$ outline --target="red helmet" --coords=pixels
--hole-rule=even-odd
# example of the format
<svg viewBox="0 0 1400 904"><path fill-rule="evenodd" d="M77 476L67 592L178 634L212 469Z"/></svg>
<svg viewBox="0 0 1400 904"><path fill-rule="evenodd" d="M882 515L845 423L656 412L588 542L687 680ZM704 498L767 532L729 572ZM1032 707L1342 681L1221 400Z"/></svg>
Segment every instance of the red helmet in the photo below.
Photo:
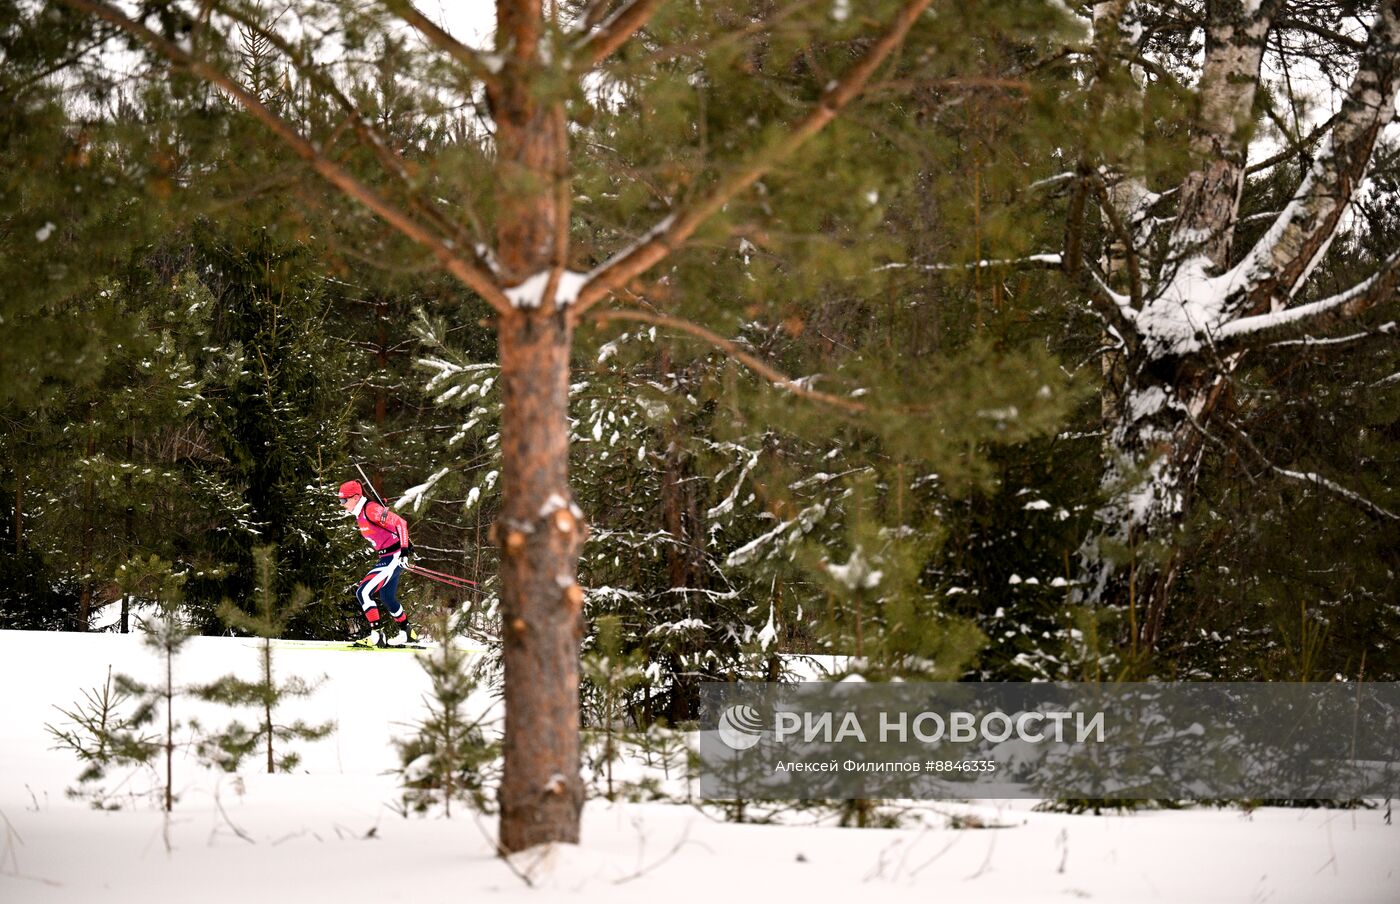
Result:
<svg viewBox="0 0 1400 904"><path fill-rule="evenodd" d="M339 488L339 495L342 500L354 498L363 495L361 484L357 481L351 480L342 484Z"/></svg>

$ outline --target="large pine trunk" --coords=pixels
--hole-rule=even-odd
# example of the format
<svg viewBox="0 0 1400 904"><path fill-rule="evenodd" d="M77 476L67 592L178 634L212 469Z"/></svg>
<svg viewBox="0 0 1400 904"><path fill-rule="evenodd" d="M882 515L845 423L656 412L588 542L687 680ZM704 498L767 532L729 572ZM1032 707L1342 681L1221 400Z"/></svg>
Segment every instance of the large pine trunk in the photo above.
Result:
<svg viewBox="0 0 1400 904"><path fill-rule="evenodd" d="M582 631L582 593L574 578L585 529L578 509L573 505L567 477L568 433L567 412L571 331L561 311L524 311L503 319L499 327L502 400L502 508L495 532L501 553L505 686L505 729L504 774L499 793L501 808L501 845L509 852L548 842L578 842L583 791L579 777L579 649Z"/></svg>
<svg viewBox="0 0 1400 904"><path fill-rule="evenodd" d="M501 557L503 655L505 672L505 729L504 772L500 790L500 844L507 853L550 842L578 843L583 792L579 775L579 648L582 632L582 592L575 579L585 525L568 486L568 389L572 328L567 309L556 306L552 288L567 260L567 192L560 190L567 173L567 145L561 99L548 99L538 55L544 21L539 0L498 0L497 47L505 63L489 97L496 126L496 233L500 280L516 290L532 278L552 274L531 298L518 297L497 322L502 402L502 500L494 535Z"/></svg>

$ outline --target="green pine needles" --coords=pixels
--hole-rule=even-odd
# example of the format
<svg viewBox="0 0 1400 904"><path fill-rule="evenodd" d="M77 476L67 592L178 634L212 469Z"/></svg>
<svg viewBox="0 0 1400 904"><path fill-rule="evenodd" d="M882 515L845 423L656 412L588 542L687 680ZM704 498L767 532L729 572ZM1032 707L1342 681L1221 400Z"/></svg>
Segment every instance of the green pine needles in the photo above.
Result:
<svg viewBox="0 0 1400 904"><path fill-rule="evenodd" d="M300 719L282 723L275 717L286 702L311 695L319 685L294 676L279 682L274 673L272 639L280 637L293 618L310 603L311 593L299 585L285 604L279 606L275 591L276 564L274 547L261 545L252 551L259 579L255 614L249 615L226 599L220 610L220 616L230 627L260 637L258 676L251 681L230 673L193 691L201 699L234 707L251 708L258 713L257 721L251 727L235 719L223 729L200 740L200 754L226 771L236 771L249 756L261 751L267 773L291 771L299 761L299 754L285 748L293 742L321 740L334 730L335 722L310 723Z"/></svg>
<svg viewBox="0 0 1400 904"><path fill-rule="evenodd" d="M491 806L486 790L496 772L500 744L486 735L482 723L493 707L484 707L473 717L467 703L485 682L486 660L476 664L469 662L469 652L453 642L459 633L461 613L438 609L428 618L428 634L441 642L417 660L430 679L430 693L424 700L428 713L414 724L415 733L408 738L395 740L401 763L402 798L401 813L426 813L441 804L444 815L450 818L454 801L463 802L477 811L488 812Z"/></svg>

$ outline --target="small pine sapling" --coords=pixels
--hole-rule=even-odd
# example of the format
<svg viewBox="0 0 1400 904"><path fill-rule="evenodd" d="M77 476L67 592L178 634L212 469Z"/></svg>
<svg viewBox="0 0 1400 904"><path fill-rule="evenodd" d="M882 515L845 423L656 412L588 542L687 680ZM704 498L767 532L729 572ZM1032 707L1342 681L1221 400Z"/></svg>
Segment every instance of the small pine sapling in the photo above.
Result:
<svg viewBox="0 0 1400 904"><path fill-rule="evenodd" d="M158 608L157 614L139 624L145 633L143 644L159 656L164 666L162 680L150 686L122 673L115 677L116 688L136 701L136 707L129 721L134 731L156 722L158 714L163 712L165 719L164 732L157 740L157 754L164 760L164 781L161 808L168 813L173 809L173 763L176 746L176 731L184 726L174 716L174 699L185 691L174 682L174 663L192 632L179 616L179 604L183 598L184 575L174 573L171 564L153 555L148 561L134 559L118 568L118 582L122 590L136 595L144 591L152 594Z"/></svg>
<svg viewBox="0 0 1400 904"><path fill-rule="evenodd" d="M309 696L319 685L295 676L279 683L274 676L272 639L280 637L291 620L310 603L311 593L299 585L287 603L279 608L275 591L276 564L274 547L262 546L253 551L259 582L256 614L249 615L226 599L219 611L220 618L230 627L259 637L259 677L251 682L231 673L192 690L200 699L233 707L248 707L258 710L260 720L251 728L234 719L225 729L201 739L198 750L202 756L229 772L237 770L245 759L260 748L264 751L266 772L289 771L299 763L299 754L285 749L285 745L297 741L308 742L323 739L335 728L335 722L311 723L301 720L280 725L274 717L286 700Z"/></svg>
<svg viewBox="0 0 1400 904"><path fill-rule="evenodd" d="M473 718L468 709L468 701L484 680L484 663L469 663L469 652L454 642L461 627L462 613L438 609L429 618L429 633L442 641L417 660L430 679L430 694L424 699L428 715L414 724L416 734L394 742L399 754L403 812L424 813L440 802L449 818L453 800L462 800L481 812L489 811L489 799L485 789L500 751L498 743L487 739L481 723L487 710Z"/></svg>
<svg viewBox="0 0 1400 904"><path fill-rule="evenodd" d="M592 691L592 716L596 726L590 732L602 738L601 760L606 786L606 796L610 801L616 798L613 767L620 756L619 736L625 732L625 705L631 690L646 681L643 654L637 650L627 651L623 645L621 619L613 614L596 619L596 633L593 645L582 657L582 674Z"/></svg>
<svg viewBox="0 0 1400 904"><path fill-rule="evenodd" d="M84 765L76 787L66 790L70 798L87 798L96 809L118 809L113 793L102 784L111 768L149 767L160 748L159 737L142 731L125 710L131 702L131 696L116 686L109 666L106 680L101 687L83 690L83 698L70 709L57 708L68 720L69 727L46 724L45 728L57 741L56 748L72 751Z"/></svg>

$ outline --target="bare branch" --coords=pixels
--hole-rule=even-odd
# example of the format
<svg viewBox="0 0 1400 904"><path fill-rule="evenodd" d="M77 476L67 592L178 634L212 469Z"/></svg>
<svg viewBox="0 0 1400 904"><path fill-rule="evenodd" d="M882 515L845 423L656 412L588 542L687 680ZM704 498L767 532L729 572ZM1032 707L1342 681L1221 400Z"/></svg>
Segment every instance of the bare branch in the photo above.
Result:
<svg viewBox="0 0 1400 904"><path fill-rule="evenodd" d="M944 271L1004 268L1021 270L1038 269L1063 270L1063 255L1052 253L1034 254L1019 258L978 260L974 262L943 264L927 264L892 262L875 267L875 272L904 269L938 272Z"/></svg>
<svg viewBox="0 0 1400 904"><path fill-rule="evenodd" d="M1092 178L1099 194L1100 209L1108 219L1115 237L1122 247L1129 279L1129 305L1138 306L1143 302L1143 291L1139 258L1133 234L1124 222L1101 174L1095 173Z"/></svg>
<svg viewBox="0 0 1400 904"><path fill-rule="evenodd" d="M591 68L599 64L619 48L649 21L660 4L662 0L631 0L579 41L576 47L577 61L583 64L581 68Z"/></svg>
<svg viewBox="0 0 1400 904"><path fill-rule="evenodd" d="M1291 17L1280 17L1275 24L1280 31L1289 30L1295 30L1310 34L1329 42L1339 47L1355 51L1364 50L1365 42L1352 37L1326 28L1305 18L1289 16Z"/></svg>
<svg viewBox="0 0 1400 904"><path fill-rule="evenodd" d="M1288 147L1269 157L1249 166L1246 171L1246 175L1251 175L1270 168L1280 163L1300 155L1309 148L1315 145L1326 135L1342 114L1338 111L1311 131L1307 136L1296 142L1291 141Z"/></svg>
<svg viewBox="0 0 1400 904"><path fill-rule="evenodd" d="M1400 520L1400 516L1382 507L1361 495L1331 480L1313 472L1300 472L1287 469L1271 464L1271 468L1274 472L1292 479L1312 484L1328 491L1358 506L1373 516L1394 520Z"/></svg>
<svg viewBox="0 0 1400 904"><path fill-rule="evenodd" d="M910 29L933 0L908 0L886 32L848 73L825 90L817 104L786 133L766 145L724 177L707 193L686 208L666 218L641 241L592 271L572 307L576 317L681 247L694 232L728 202L794 153L836 117L861 92L875 72L904 41Z"/></svg>
<svg viewBox="0 0 1400 904"><path fill-rule="evenodd" d="M1302 472L1284 468L1276 464L1258 447L1244 430L1227 420L1226 424L1247 450L1271 472L1319 487L1357 506L1372 516L1400 521L1400 516L1378 505L1360 494L1314 472ZM1189 411L1186 416L1194 428L1205 438L1228 450L1228 444L1208 432Z"/></svg>
<svg viewBox="0 0 1400 904"><path fill-rule="evenodd" d="M738 344L705 327L683 318L631 309L601 311L593 316L597 322L630 321L650 324L676 330L700 339L737 360L769 382L798 396L853 412L863 412L869 409L866 404L850 398L814 390L787 376L741 348Z"/></svg>
<svg viewBox="0 0 1400 904"><path fill-rule="evenodd" d="M261 122L319 174L338 189L367 207L399 232L431 253L442 268L476 292L494 308L502 312L510 310L510 304L490 273L460 255L450 244L383 197L374 189L324 155L291 125L264 105L250 92L227 74L201 60L100 0L61 0L68 6L108 22L130 34L175 63L182 66L231 95L245 110Z"/></svg>

